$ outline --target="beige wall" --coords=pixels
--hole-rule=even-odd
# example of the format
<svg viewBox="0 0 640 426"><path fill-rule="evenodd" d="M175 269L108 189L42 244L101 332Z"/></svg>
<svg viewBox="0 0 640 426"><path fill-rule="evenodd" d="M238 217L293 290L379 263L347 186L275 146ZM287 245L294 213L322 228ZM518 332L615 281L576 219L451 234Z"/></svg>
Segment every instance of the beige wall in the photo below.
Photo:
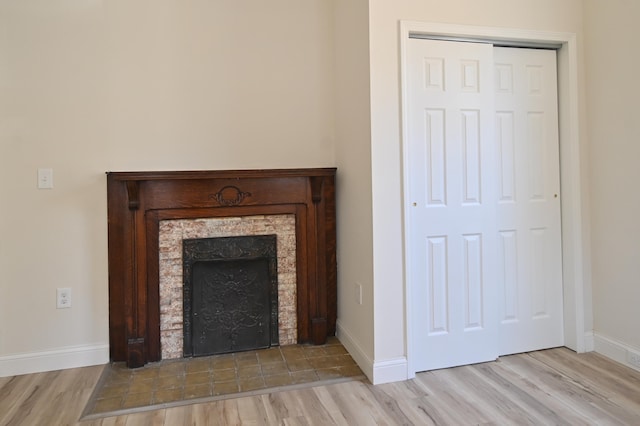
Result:
<svg viewBox="0 0 640 426"><path fill-rule="evenodd" d="M102 347L108 343L106 192L105 171L140 170L322 167L335 165L333 120L334 93L333 4L324 0L225 1L77 0L0 0L0 229L0 361L14 355L96 345ZM54 168L54 190L36 190L36 170L40 167ZM55 309L55 291L59 287L71 287L74 307L64 310Z"/></svg>
<svg viewBox="0 0 640 426"><path fill-rule="evenodd" d="M585 2L586 41L588 48L586 57L589 131L591 149L592 245L594 319L597 349L618 343L640 353L640 339L638 314L640 297L640 199L637 195L640 178L638 163L640 156L640 123L637 118L640 89L637 83L637 74L640 67L640 57L637 53L638 32L637 27L640 16L640 3L632 0L612 0L607 2L589 0Z"/></svg>
<svg viewBox="0 0 640 426"><path fill-rule="evenodd" d="M372 225L371 165L369 79L369 37L368 0L335 1L335 58L336 98L335 113L336 159L339 172L337 182L338 230L338 259L339 287L338 336L370 378L372 373L374 343ZM362 305L358 301L356 285L362 286Z"/></svg>

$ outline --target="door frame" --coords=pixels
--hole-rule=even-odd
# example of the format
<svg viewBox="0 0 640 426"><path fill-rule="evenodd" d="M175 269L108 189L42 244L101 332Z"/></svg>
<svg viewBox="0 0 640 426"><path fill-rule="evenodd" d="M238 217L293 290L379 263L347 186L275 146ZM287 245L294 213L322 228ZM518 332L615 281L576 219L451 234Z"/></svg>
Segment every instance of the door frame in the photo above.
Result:
<svg viewBox="0 0 640 426"><path fill-rule="evenodd" d="M405 137L408 133L407 102L407 42L411 33L440 38L475 40L488 40L527 47L543 44L556 44L560 46L557 52L558 80L558 103L560 150L562 253L564 340L565 346L579 353L593 350L593 343L585 331L586 317L591 311L591 306L585 306L585 269L588 265L584 244L584 224L582 208L581 161L581 151L579 131L578 50L576 33L568 33L422 22L414 21L400 21L401 101L403 173L403 201L405 262L404 266L405 280L406 345L408 377L413 378L416 373L413 360L413 332L411 301L412 297L411 256L408 237L412 234L409 218L408 151Z"/></svg>

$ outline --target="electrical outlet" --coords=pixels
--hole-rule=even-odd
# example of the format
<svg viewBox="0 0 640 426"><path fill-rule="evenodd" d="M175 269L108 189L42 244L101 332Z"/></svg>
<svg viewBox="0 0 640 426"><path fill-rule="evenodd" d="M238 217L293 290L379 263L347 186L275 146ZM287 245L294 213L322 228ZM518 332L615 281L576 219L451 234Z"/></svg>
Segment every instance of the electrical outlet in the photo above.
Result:
<svg viewBox="0 0 640 426"><path fill-rule="evenodd" d="M627 360L629 364L636 368L640 369L640 353L635 352L628 350L627 351Z"/></svg>
<svg viewBox="0 0 640 426"><path fill-rule="evenodd" d="M357 304L362 305L363 301L362 300L362 284L358 282L356 282L355 285L354 290L355 288L355 300Z"/></svg>
<svg viewBox="0 0 640 426"><path fill-rule="evenodd" d="M71 306L71 288L58 288L56 293L57 297L57 309L70 308Z"/></svg>

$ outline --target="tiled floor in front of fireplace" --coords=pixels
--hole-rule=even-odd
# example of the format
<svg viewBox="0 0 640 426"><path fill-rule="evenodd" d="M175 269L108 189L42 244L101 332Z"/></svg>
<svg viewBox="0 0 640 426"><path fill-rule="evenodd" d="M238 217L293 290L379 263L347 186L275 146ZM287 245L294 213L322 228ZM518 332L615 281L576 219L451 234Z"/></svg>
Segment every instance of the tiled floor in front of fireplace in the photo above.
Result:
<svg viewBox="0 0 640 426"><path fill-rule="evenodd" d="M329 338L326 345L292 345L238 353L195 358L163 361L137 369L129 369L122 363L112 363L107 366L85 410L83 419L147 407L176 405L207 400L227 398L231 395L251 393L260 393L277 388L334 380L358 379L364 377L362 372L345 349L336 338Z"/></svg>

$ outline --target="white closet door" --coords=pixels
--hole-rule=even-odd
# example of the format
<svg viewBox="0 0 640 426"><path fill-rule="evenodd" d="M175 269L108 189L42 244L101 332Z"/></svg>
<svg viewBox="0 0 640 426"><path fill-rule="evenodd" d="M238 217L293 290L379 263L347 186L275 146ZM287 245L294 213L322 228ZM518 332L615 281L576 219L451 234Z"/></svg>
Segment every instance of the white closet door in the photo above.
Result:
<svg viewBox="0 0 640 426"><path fill-rule="evenodd" d="M498 193L500 325L500 355L536 350L563 345L562 270L559 153L556 52L547 50L494 48L495 70L496 143L499 154L499 186Z"/></svg>
<svg viewBox="0 0 640 426"><path fill-rule="evenodd" d="M408 193L410 197L409 252L410 260L409 281L412 285L413 344L417 371L434 369L492 360L498 356L497 323L498 299L496 291L497 216L495 167L496 157L493 140L494 115L493 98L493 46L484 44L410 39L408 45L408 152Z"/></svg>
<svg viewBox="0 0 640 426"><path fill-rule="evenodd" d="M407 132L406 139L408 214L408 282L411 287L412 359L417 371L434 369L493 360L501 355L563 345L562 286L557 100L555 52L529 49L495 48L489 44L410 39L407 45Z"/></svg>

